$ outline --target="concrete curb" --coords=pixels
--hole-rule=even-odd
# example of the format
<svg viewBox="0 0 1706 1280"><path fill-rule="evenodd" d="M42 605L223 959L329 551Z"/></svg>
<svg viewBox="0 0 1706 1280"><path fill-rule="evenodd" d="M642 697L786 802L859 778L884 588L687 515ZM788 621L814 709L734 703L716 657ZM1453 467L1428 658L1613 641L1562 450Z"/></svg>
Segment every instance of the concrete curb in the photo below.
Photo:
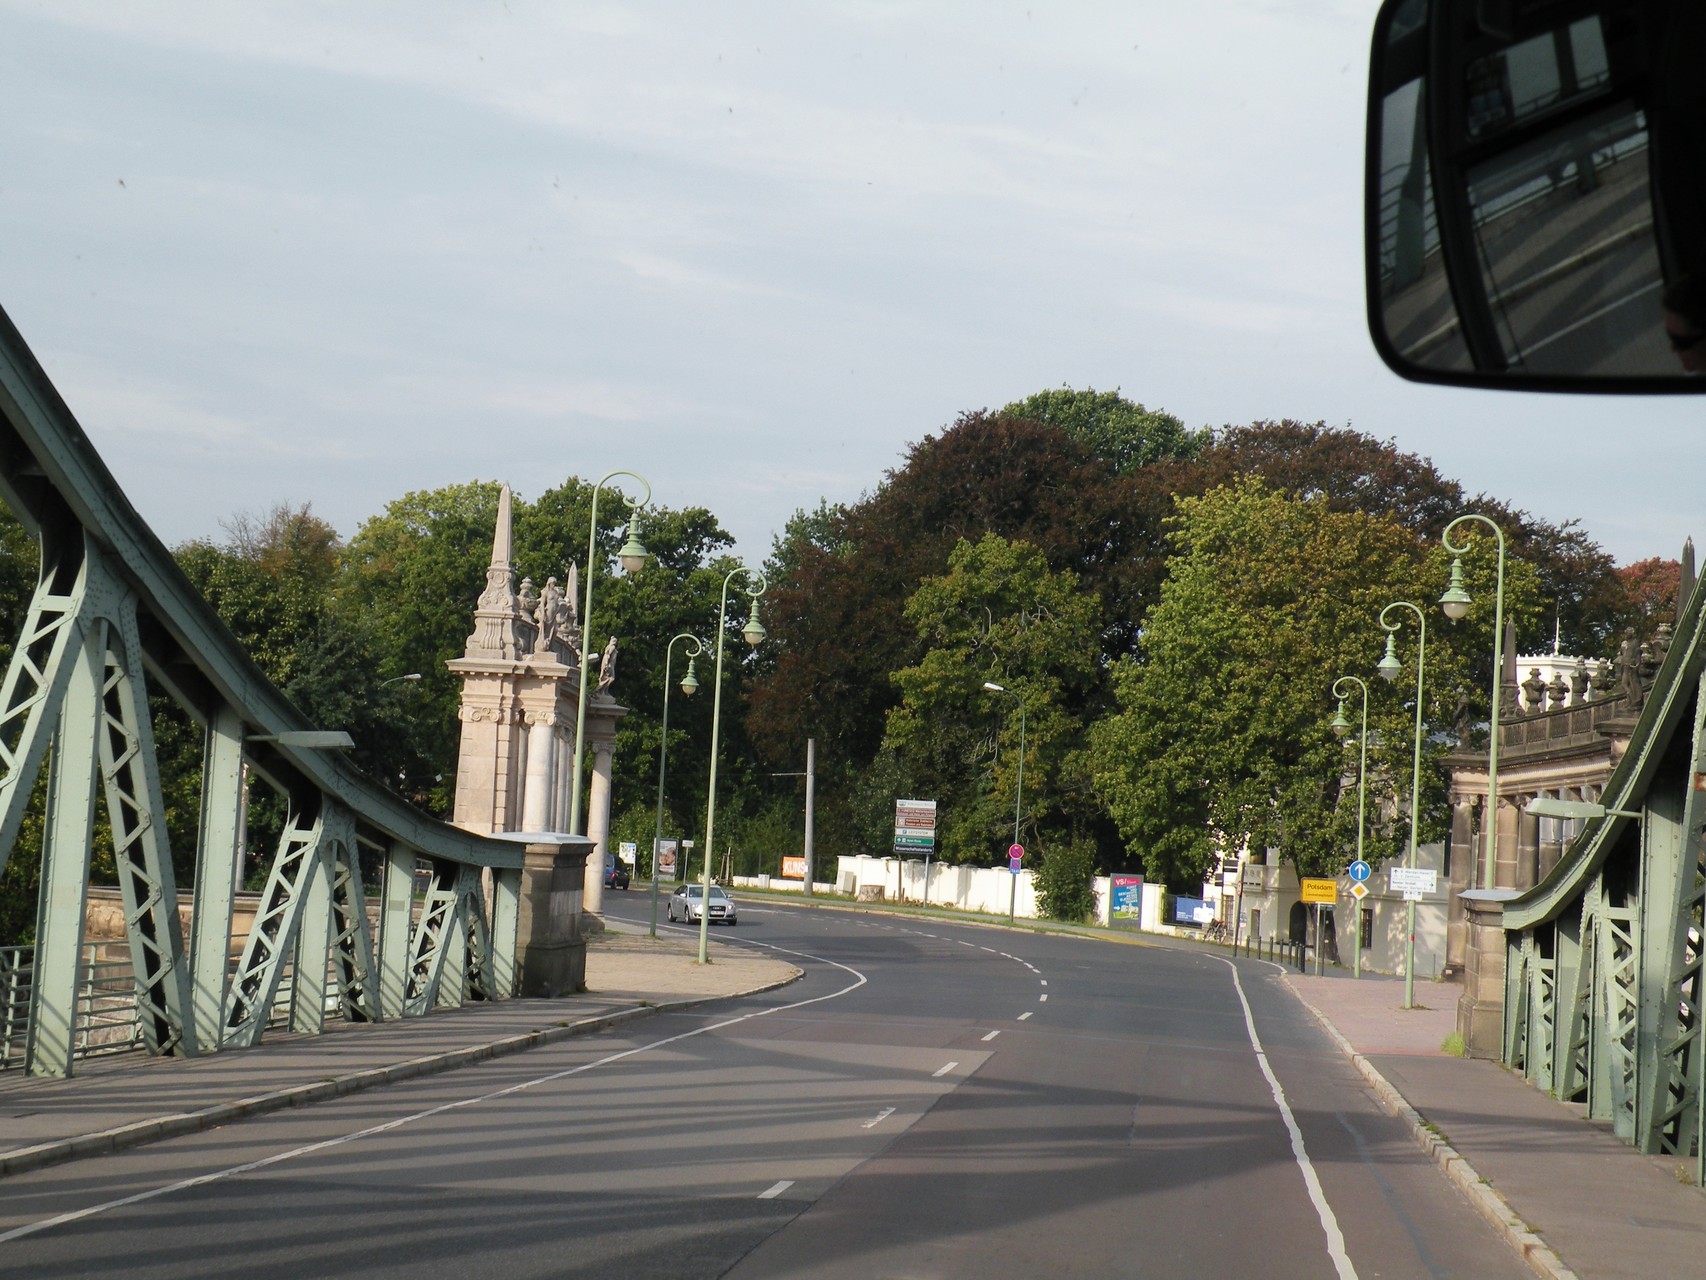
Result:
<svg viewBox="0 0 1706 1280"><path fill-rule="evenodd" d="M742 998L785 987L803 976L798 971L791 977L742 991L634 1006L497 1040L269 1092L188 1112L150 1119L95 1132L0 1152L0 1178L92 1155L106 1154L178 1136L200 1132L250 1117L347 1096L381 1086L449 1071L661 1014L728 999Z"/></svg>
<svg viewBox="0 0 1706 1280"><path fill-rule="evenodd" d="M1356 1051L1331 1020L1287 983L1287 987L1368 1082L1382 1106L1409 1126L1416 1141L1495 1229L1501 1233L1543 1280L1579 1280L1578 1275L1566 1266L1553 1250L1517 1216L1509 1204L1435 1128L1428 1124L1391 1083L1363 1055Z"/></svg>

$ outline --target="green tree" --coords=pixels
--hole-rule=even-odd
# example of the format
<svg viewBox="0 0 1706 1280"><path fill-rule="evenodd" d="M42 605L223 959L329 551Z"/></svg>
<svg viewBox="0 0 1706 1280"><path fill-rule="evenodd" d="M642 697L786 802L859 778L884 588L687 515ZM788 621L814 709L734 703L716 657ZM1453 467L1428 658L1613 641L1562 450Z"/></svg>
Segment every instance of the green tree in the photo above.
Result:
<svg viewBox="0 0 1706 1280"><path fill-rule="evenodd" d="M1057 830L1072 825L1080 806L1093 807L1081 749L1083 729L1100 685L1098 602L1071 571L1051 571L1039 549L988 533L975 543L962 540L949 556L947 575L925 579L906 605L906 615L925 647L919 661L893 674L902 700L888 715L886 744L907 761L910 782L942 807L941 857L948 862L988 862L1010 842L1019 768L1019 721L1012 699L983 690L985 680L1001 684L1023 702L1025 717L1024 791L1021 836L1028 839L1046 825Z"/></svg>
<svg viewBox="0 0 1706 1280"><path fill-rule="evenodd" d="M1471 555L1465 573L1480 604L1463 623L1449 627L1435 605L1446 581L1444 553L1389 519L1331 509L1323 497L1302 501L1251 479L1181 502L1171 531L1177 548L1160 601L1150 615L1140 659L1122 660L1113 675L1119 710L1092 731L1096 783L1120 829L1153 878L1181 885L1197 881L1221 852L1276 850L1303 875L1332 872L1342 865L1355 823L1353 805L1341 803L1341 788L1354 782L1343 747L1327 730L1330 684L1340 674L1360 675L1371 683L1370 809L1391 819L1376 823L1372 854L1385 857L1405 839L1413 734L1415 627L1404 610L1397 647L1408 668L1391 686L1370 678L1384 639L1375 619L1394 600L1414 601L1428 616L1422 841L1441 832L1445 798L1438 760L1484 694L1465 657L1491 651L1490 561ZM1506 615L1525 622L1535 614L1533 574L1518 564L1507 571Z"/></svg>
<svg viewBox="0 0 1706 1280"><path fill-rule="evenodd" d="M1122 474L1164 459L1188 459L1196 457L1209 442L1212 434L1206 430L1189 431L1178 417L1124 399L1117 391L1099 393L1090 388L1082 391L1064 388L1037 393L1002 407L1000 415L1028 419L1052 425L1083 441L1097 455Z"/></svg>

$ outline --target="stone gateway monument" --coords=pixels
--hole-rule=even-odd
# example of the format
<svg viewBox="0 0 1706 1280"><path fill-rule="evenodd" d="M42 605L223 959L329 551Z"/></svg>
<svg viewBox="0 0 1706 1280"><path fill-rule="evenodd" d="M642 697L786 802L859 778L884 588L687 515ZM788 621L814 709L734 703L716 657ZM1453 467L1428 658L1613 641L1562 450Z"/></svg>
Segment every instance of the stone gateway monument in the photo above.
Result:
<svg viewBox="0 0 1706 1280"><path fill-rule="evenodd" d="M452 822L466 830L522 840L529 846L521 941L523 994L555 994L584 988L584 931L602 908L604 853L609 839L611 769L616 724L627 712L610 694L615 667L614 639L603 657L597 691L588 696L585 745L593 764L586 833L568 832L580 663L583 659L583 636L576 609L577 575L571 566L562 585L552 576L539 589L527 578L516 588L511 557L511 490L501 489L491 559L463 656L446 664L462 681L459 758Z"/></svg>

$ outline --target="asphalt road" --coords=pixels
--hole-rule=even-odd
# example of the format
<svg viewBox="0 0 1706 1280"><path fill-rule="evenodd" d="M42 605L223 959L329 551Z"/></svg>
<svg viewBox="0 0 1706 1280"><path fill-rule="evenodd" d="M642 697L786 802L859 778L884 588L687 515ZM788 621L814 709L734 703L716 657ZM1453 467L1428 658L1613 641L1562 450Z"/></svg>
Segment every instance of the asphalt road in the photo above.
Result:
<svg viewBox="0 0 1706 1280"><path fill-rule="evenodd" d="M792 986L374 1092L7 1180L0 1201L0 1276L245 1276L475 1277L1119 1277L1522 1277L1530 1274L1390 1119L1265 964L1176 950L747 902L721 939L780 948L806 975Z"/></svg>

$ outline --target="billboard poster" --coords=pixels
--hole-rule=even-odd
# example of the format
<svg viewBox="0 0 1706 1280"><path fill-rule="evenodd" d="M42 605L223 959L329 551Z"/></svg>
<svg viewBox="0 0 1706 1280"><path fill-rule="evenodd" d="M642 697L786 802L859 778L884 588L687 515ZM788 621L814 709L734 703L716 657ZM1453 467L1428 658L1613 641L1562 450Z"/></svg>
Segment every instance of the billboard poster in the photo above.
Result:
<svg viewBox="0 0 1706 1280"><path fill-rule="evenodd" d="M1143 877L1129 874L1117 874L1110 877L1110 923L1135 928L1141 926L1141 916Z"/></svg>
<svg viewBox="0 0 1706 1280"><path fill-rule="evenodd" d="M781 860L781 878L803 880L805 876L806 864L803 856L783 856Z"/></svg>
<svg viewBox="0 0 1706 1280"><path fill-rule="evenodd" d="M676 876L679 842L675 839L660 839L656 841L655 856L657 879L671 879Z"/></svg>

